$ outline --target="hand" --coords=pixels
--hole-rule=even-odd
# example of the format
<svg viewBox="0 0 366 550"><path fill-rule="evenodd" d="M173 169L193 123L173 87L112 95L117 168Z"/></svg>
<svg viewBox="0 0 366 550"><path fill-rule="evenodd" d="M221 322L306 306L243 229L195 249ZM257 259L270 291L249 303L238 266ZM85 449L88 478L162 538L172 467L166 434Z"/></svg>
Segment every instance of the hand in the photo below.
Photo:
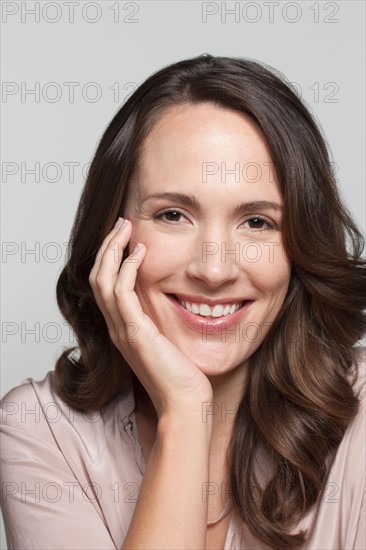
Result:
<svg viewBox="0 0 366 550"><path fill-rule="evenodd" d="M212 387L207 377L177 348L160 332L149 316L144 313L137 295L134 289L138 270L146 253L146 247L140 242L133 252L121 263L123 252L131 237L132 223L125 219L122 225L116 225L103 241L90 274L89 279L97 304L106 320L110 336L114 344L119 350L143 385L148 393L160 418L162 414L185 410L187 406L197 405L202 407L202 403L212 400Z"/></svg>

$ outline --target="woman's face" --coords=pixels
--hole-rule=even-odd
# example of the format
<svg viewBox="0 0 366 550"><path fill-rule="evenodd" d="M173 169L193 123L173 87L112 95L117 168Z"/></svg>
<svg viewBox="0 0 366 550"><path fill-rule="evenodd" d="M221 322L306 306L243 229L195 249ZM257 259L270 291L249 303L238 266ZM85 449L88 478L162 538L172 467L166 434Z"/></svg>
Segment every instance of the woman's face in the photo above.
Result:
<svg viewBox="0 0 366 550"><path fill-rule="evenodd" d="M135 289L145 313L149 315L161 332L182 351L208 376L228 373L245 362L263 341L283 303L289 285L291 266L286 257L281 238L281 198L270 157L260 133L254 124L239 113L207 103L174 106L159 119L144 141L137 180L131 186L124 217L131 220L133 227L131 243L142 242L147 246L145 257L138 271Z"/></svg>

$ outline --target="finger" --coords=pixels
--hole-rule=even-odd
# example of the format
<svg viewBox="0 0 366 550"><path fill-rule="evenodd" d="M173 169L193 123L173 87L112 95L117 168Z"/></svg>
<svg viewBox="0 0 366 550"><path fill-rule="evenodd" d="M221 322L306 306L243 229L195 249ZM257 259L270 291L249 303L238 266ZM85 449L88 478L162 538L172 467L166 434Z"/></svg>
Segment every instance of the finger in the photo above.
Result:
<svg viewBox="0 0 366 550"><path fill-rule="evenodd" d="M103 241L96 255L94 264L90 274L93 279L93 275L95 276L99 269L104 253L108 247L113 238L118 232L121 226L125 224L126 220L123 218L118 218L118 219L113 228L106 236Z"/></svg>
<svg viewBox="0 0 366 550"><path fill-rule="evenodd" d="M119 341L125 341L126 337L126 324L123 311L119 311L117 303L114 289L118 276L124 250L129 240L132 229L132 224L126 219L113 234L111 238L107 243L102 255L98 271L95 277L95 283L100 300L108 316L110 328L113 332L114 339L117 333ZM133 323L139 322L130 319L126 322ZM120 300L123 305L125 297L121 296ZM140 304L138 302L138 308L142 311ZM129 310L124 309L125 312Z"/></svg>
<svg viewBox="0 0 366 550"><path fill-rule="evenodd" d="M136 279L138 270L145 256L146 248L142 243L136 243L133 251L126 259L123 263L115 282L113 291L120 315L124 318L142 324L145 320L146 316L142 308L135 290Z"/></svg>
<svg viewBox="0 0 366 550"><path fill-rule="evenodd" d="M115 232L113 231L110 240L106 239L101 247L101 256L98 271L96 266L94 277L92 276L97 302L105 317L110 331L113 331L113 339L118 333L118 340L125 341L128 337L127 333L128 329L137 330L146 322L151 325L149 330L155 332L156 328L143 311L138 298L134 290L136 279L137 270L143 259L146 249L140 243L123 262L121 269L119 269L122 259L124 250L129 240L133 225L126 219ZM122 280L121 286L115 283ZM123 282L126 277L126 283Z"/></svg>
<svg viewBox="0 0 366 550"><path fill-rule="evenodd" d="M102 313L107 323L108 328L113 328L113 322L110 314L105 307L104 302L103 279L104 279L103 275L98 277L98 283L97 281L97 277L103 263L107 258L106 252L110 251L113 246L111 243L115 240L114 238L125 221L123 218L119 218L111 232L106 236L101 245L96 256L94 264L89 276L89 283L93 291L94 296L98 306Z"/></svg>
<svg viewBox="0 0 366 550"><path fill-rule="evenodd" d="M124 220L124 221L115 232L113 232L111 237L105 244L101 246L100 252L101 256L98 265L97 275L102 279L106 274L109 278L112 275L117 276L123 257L123 252L130 239L132 228L132 223L128 220Z"/></svg>

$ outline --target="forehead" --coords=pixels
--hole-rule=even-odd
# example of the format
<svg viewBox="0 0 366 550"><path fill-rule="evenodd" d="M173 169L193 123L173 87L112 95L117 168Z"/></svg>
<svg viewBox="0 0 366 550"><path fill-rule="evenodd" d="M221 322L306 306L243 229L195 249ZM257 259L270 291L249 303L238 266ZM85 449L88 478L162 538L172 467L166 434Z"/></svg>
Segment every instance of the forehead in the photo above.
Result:
<svg viewBox="0 0 366 550"><path fill-rule="evenodd" d="M269 184L277 190L276 177L271 157L265 139L257 125L250 119L239 112L209 103L175 105L162 114L146 137L141 148L137 181L140 192L155 192L156 188L167 187L193 186L196 192L203 188L206 192L209 184L221 184L228 190L230 185L254 183Z"/></svg>

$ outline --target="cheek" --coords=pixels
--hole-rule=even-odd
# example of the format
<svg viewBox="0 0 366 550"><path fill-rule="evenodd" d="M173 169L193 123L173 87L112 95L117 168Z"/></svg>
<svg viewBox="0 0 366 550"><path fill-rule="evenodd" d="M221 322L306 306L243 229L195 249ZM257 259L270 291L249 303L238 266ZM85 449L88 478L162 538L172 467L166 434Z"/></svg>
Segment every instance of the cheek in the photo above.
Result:
<svg viewBox="0 0 366 550"><path fill-rule="evenodd" d="M182 254L182 248L178 246L174 239L165 234L154 231L150 233L145 232L139 236L137 230L131 237L131 242L142 242L146 247L146 251L144 259L138 271L137 277L140 282L149 280L150 281L162 279L177 272L180 267L184 265L184 254Z"/></svg>
<svg viewBox="0 0 366 550"><path fill-rule="evenodd" d="M291 265L286 256L282 245L275 246L262 246L258 254L257 258L248 256L244 260L245 269L249 272L255 286L266 292L277 292L286 293L291 274Z"/></svg>

